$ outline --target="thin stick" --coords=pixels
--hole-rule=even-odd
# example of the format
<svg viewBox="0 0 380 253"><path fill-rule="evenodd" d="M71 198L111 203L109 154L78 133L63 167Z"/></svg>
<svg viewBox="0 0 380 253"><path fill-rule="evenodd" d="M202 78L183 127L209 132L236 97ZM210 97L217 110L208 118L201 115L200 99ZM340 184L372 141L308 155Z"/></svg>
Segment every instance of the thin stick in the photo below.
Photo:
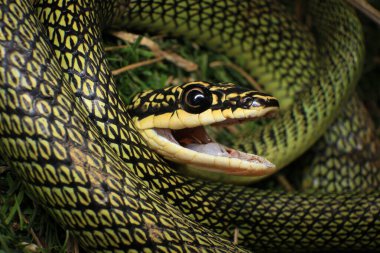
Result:
<svg viewBox="0 0 380 253"><path fill-rule="evenodd" d="M146 47L152 51L157 58L162 57L178 66L186 71L191 72L195 71L198 69L198 65L188 60L173 52L163 51L157 43L150 39L146 37L141 37L140 43L140 45L146 46ZM140 37L139 35L129 33L121 31L117 31L119 32L112 32L112 35L116 37L129 43L135 43ZM112 50L114 48L112 48L108 50Z"/></svg>
<svg viewBox="0 0 380 253"><path fill-rule="evenodd" d="M350 4L360 11L373 21L379 25L380 25L380 11L376 9L366 1L364 0L347 0Z"/></svg>
<svg viewBox="0 0 380 253"><path fill-rule="evenodd" d="M210 63L210 67L214 68L217 67L222 66L226 66L236 71L244 77L255 89L259 91L263 91L263 89L248 73L240 67L234 64L229 62L215 61Z"/></svg>
<svg viewBox="0 0 380 253"><path fill-rule="evenodd" d="M105 47L105 51L112 51L116 50L130 47L130 45L120 45L116 46L113 46Z"/></svg>
<svg viewBox="0 0 380 253"><path fill-rule="evenodd" d="M138 68L144 66L154 64L154 63L162 61L165 58L163 57L160 57L156 58L143 61L128 65L118 69L112 71L112 74L115 76L127 71Z"/></svg>
<svg viewBox="0 0 380 253"><path fill-rule="evenodd" d="M281 175L277 175L276 178L280 185L284 187L287 192L294 192L294 188L293 187L285 176Z"/></svg>
<svg viewBox="0 0 380 253"><path fill-rule="evenodd" d="M38 246L38 247L43 248L44 248L44 247L41 241L34 231L33 228L29 228L31 229L29 231L32 236L33 240L35 241Z"/></svg>
<svg viewBox="0 0 380 253"><path fill-rule="evenodd" d="M78 241L74 239L74 251L73 249L74 253L79 253L80 252L79 247Z"/></svg>
<svg viewBox="0 0 380 253"><path fill-rule="evenodd" d="M235 226L234 233L234 239L233 243L234 245L238 245L238 241L239 229L236 227Z"/></svg>
<svg viewBox="0 0 380 253"><path fill-rule="evenodd" d="M295 3L295 15L298 20L302 20L303 12L303 1L301 0L296 0Z"/></svg>

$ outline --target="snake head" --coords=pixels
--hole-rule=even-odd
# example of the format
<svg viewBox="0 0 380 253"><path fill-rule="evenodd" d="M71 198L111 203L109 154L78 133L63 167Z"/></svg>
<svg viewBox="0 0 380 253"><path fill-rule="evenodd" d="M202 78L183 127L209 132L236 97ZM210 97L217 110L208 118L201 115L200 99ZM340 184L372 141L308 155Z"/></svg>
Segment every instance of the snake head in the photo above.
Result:
<svg viewBox="0 0 380 253"><path fill-rule="evenodd" d="M275 166L264 158L256 155L242 152L222 145L214 141L205 131L204 126L210 125L215 126L236 124L261 118L272 117L279 111L279 105L278 100L269 95L237 86L231 83L221 84L215 84L198 81L156 90L149 90L136 95L128 107L128 111L136 127L147 141L149 146L167 159L175 162L194 166L199 168L231 175L261 176L273 173Z"/></svg>

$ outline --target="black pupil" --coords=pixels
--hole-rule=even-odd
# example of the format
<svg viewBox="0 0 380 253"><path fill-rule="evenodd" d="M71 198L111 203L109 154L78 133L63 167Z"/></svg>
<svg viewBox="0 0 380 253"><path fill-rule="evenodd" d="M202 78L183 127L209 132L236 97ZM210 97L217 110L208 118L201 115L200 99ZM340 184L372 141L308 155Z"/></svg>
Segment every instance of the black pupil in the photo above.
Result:
<svg viewBox="0 0 380 253"><path fill-rule="evenodd" d="M210 108L212 103L212 97L211 93L207 88L199 87L188 87L187 86L188 90L184 92L184 96L182 98L182 108L186 111L190 113L195 114L200 113Z"/></svg>
<svg viewBox="0 0 380 253"><path fill-rule="evenodd" d="M188 93L188 102L190 106L197 107L202 106L206 101L204 94L199 90L193 90Z"/></svg>

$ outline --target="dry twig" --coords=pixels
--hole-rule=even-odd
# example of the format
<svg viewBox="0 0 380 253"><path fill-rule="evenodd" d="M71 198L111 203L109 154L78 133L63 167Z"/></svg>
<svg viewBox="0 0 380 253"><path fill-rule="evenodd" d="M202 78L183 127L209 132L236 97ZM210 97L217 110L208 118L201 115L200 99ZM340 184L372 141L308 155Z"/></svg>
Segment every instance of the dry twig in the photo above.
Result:
<svg viewBox="0 0 380 253"><path fill-rule="evenodd" d="M347 0L350 4L360 11L369 18L373 21L379 25L380 25L380 11L375 8L366 1L364 0Z"/></svg>
<svg viewBox="0 0 380 253"><path fill-rule="evenodd" d="M192 72L198 69L198 65L191 61L187 60L175 53L161 50L161 49L157 43L156 43L152 40L146 37L142 37L142 38L138 35L121 31L117 31L119 32L112 32L112 35L129 43L134 43L140 38L141 38L140 45L146 46L148 48L155 54L156 58L161 58L161 57L171 62L177 66L185 70L185 71Z"/></svg>
<svg viewBox="0 0 380 253"><path fill-rule="evenodd" d="M236 71L244 77L255 89L259 91L263 91L263 89L248 73L243 69L235 64L228 62L219 61L215 61L210 63L210 67L215 68L215 67L226 66Z"/></svg>
<svg viewBox="0 0 380 253"><path fill-rule="evenodd" d="M143 61L128 65L118 69L112 71L112 74L115 76L127 71L138 68L143 66L150 65L163 60L163 57L158 57L160 58L155 58Z"/></svg>
<svg viewBox="0 0 380 253"><path fill-rule="evenodd" d="M286 177L280 174L276 176L276 178L280 185L288 192L294 192L294 188L290 183Z"/></svg>

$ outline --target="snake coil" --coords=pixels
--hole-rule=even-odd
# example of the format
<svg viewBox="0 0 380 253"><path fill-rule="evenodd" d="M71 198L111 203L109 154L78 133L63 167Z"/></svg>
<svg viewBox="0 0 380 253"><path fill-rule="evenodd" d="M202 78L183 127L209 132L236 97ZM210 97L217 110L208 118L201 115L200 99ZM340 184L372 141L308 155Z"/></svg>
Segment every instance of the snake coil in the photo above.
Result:
<svg viewBox="0 0 380 253"><path fill-rule="evenodd" d="M252 18L254 27L263 27L261 36L257 38L259 54L266 52L260 44L265 44L266 25L274 21L268 17L277 7L270 1L256 1L258 9L251 9L251 2L221 1L98 1L94 0L60 1L47 0L35 1L35 5L23 0L1 0L0 7L0 122L1 153L23 182L29 194L52 215L59 224L77 237L82 247L88 251L173 252L238 252L244 250L223 238L231 239L237 227L239 231L239 246L249 249L282 251L287 250L372 249L380 247L380 197L378 193L367 194L353 193L332 194L284 193L213 183L180 176L146 146L125 114L125 107L118 95L101 45L101 29L107 24L118 24L128 15L130 25L137 25L132 16L142 18L150 24L151 29L172 30L172 26L188 28L203 19L207 24L209 14L227 22L208 24L224 31L219 33L231 54L236 43L246 50L247 46L238 36L230 37L229 19L240 24ZM363 54L360 24L352 12L343 1L313 1L311 8L312 16L317 17L322 65L320 86L311 89L314 95L309 97L308 104L318 101L326 101L326 108L321 115L330 115L332 110L341 106L343 102L332 102L325 94L332 94L336 101L347 100L360 71L360 64ZM288 137L292 135L303 150L312 144L304 145L300 135L309 131L318 116L312 113L320 108L316 105L308 109L301 103L294 108L299 114L288 113L285 117L306 120L307 130L302 131L289 123L279 123L277 136ZM298 156L283 148L270 155L279 157L279 163L287 163L283 159ZM200 18L193 21L182 19L180 14L193 15L193 6L200 12ZM251 11L249 15L243 11L241 17L228 12L240 8ZM179 19L164 27L160 21L167 22L168 17ZM213 43L206 32L198 38ZM275 22L289 22L286 17L279 16ZM280 77L284 72L281 66L275 66ZM320 124L321 131L327 128L328 122ZM282 30L282 38L288 38L289 34ZM262 18L257 24L254 14ZM340 84L339 89L328 84Z"/></svg>

